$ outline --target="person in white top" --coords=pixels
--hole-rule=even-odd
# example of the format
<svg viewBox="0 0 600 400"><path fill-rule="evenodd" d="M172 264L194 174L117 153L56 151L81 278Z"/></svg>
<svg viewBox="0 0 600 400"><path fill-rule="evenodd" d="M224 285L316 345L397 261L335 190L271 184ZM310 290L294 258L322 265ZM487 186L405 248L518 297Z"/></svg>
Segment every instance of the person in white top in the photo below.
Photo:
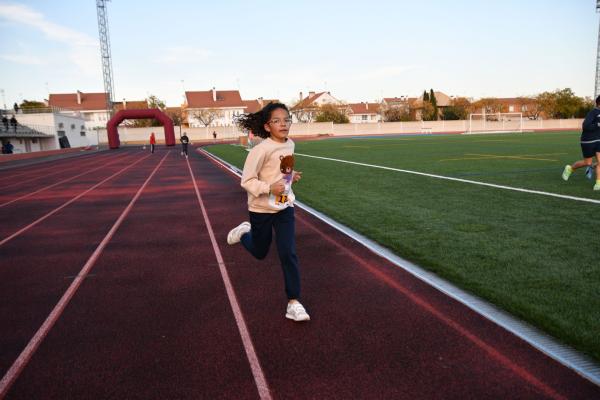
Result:
<svg viewBox="0 0 600 400"><path fill-rule="evenodd" d="M294 142L288 138L291 120L287 107L280 103L269 103L261 111L243 115L237 122L242 129L265 139L249 152L245 162L241 181L241 185L248 193L249 222L245 221L230 231L227 238L228 244L232 245L240 242L256 259L264 259L269 251L274 229L277 248L284 276L285 290L288 300L285 317L295 321L309 321L310 317L300 302L300 275L295 243L294 193L291 186L302 178L302 173L293 169Z"/></svg>

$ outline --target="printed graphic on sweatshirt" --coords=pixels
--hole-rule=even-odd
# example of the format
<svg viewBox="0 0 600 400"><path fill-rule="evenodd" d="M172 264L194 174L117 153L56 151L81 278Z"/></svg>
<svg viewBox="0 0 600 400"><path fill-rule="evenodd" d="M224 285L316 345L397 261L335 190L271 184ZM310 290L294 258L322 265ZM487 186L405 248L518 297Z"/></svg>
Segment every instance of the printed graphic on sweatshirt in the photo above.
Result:
<svg viewBox="0 0 600 400"><path fill-rule="evenodd" d="M281 163L280 164L280 170L283 174L283 178L285 182L285 187L283 193L279 195L270 194L269 199L269 204L274 207L279 209L283 209L290 205L294 201L294 196L291 188L293 176L293 169L295 160L293 155L289 155L287 156L280 156Z"/></svg>

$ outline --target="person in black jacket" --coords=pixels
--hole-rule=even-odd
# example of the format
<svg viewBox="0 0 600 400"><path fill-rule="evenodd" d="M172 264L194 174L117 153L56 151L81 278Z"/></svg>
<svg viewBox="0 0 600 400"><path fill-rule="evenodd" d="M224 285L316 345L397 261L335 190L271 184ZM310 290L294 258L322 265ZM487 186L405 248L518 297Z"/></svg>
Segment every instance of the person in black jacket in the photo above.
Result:
<svg viewBox="0 0 600 400"><path fill-rule="evenodd" d="M583 156L582 160L577 161L571 165L566 165L563 171L562 176L563 180L567 181L574 170L584 167L592 168L594 155L597 161L595 166L596 180L593 190L600 191L600 165L597 160L600 160L600 95L595 99L596 107L588 113L582 125L582 132L580 142Z"/></svg>
<svg viewBox="0 0 600 400"><path fill-rule="evenodd" d="M13 131L16 132L18 123L14 115L13 115L10 120L10 123L13 128Z"/></svg>
<svg viewBox="0 0 600 400"><path fill-rule="evenodd" d="M181 155L185 155L186 158L188 158L188 149L189 139L186 133L184 131L183 136L180 137L180 141L182 145L182 150Z"/></svg>

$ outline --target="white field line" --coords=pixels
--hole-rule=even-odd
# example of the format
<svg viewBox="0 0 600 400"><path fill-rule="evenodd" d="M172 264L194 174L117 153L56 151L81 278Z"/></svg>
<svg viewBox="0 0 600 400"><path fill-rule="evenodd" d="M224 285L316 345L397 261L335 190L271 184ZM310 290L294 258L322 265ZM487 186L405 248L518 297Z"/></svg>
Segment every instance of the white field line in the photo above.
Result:
<svg viewBox="0 0 600 400"><path fill-rule="evenodd" d="M316 156L299 153L294 153L295 155L318 159L350 164L373 168L405 173L452 181L477 185L483 186L532 194L542 195L557 198L600 204L600 200L564 195L553 193L527 189L508 186L488 183L464 179L445 176L426 173L409 170L395 168L369 164L332 158Z"/></svg>
<svg viewBox="0 0 600 400"><path fill-rule="evenodd" d="M76 178L90 173L107 166L115 163L119 161L125 157L117 157L117 158L107 163L95 168L66 179L62 180L58 182L44 187L35 191L22 196L7 202L0 204L0 208L1 208L15 202L26 198L51 188L58 185L72 180Z"/></svg>
<svg viewBox="0 0 600 400"><path fill-rule="evenodd" d="M133 163L129 165L98 183L86 190L70 200L39 218L30 224L22 228L16 232L0 241L0 246L5 244L7 242L41 222L62 209L83 196L96 188L116 176L117 176L133 166L146 158L150 157L150 155L146 155Z"/></svg>
<svg viewBox="0 0 600 400"><path fill-rule="evenodd" d="M219 248L205 207L190 164L189 159L186 159L188 167L197 197L207 228L225 288L236 322L258 391L259 395L262 400L270 400L271 397L268 385L255 350L253 344L252 340L234 290L229 277L226 266Z"/></svg>
<svg viewBox="0 0 600 400"><path fill-rule="evenodd" d="M18 377L50 330L61 315L75 293L101 254L108 243L112 238L119 227L132 208L144 189L170 152L167 152L134 196L130 202L101 242L92 254L54 308L38 330L4 376L0 382L0 399L3 399L14 382ZM137 161L138 162L147 157L147 156Z"/></svg>

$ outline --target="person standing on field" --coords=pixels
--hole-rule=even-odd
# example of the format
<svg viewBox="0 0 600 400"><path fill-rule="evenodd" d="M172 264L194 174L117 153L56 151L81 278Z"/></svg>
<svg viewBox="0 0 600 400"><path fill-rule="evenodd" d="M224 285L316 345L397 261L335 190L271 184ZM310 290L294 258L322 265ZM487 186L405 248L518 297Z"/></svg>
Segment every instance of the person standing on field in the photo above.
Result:
<svg viewBox="0 0 600 400"><path fill-rule="evenodd" d="M596 106L587 115L582 124L582 132L580 141L583 159L577 161L571 165L565 165L562 175L563 180L567 181L572 173L576 170L583 167L591 167L593 164L593 157L595 156L597 161L600 160L600 96L598 96L595 101ZM595 166L596 180L593 190L600 191L600 163L597 162Z"/></svg>

